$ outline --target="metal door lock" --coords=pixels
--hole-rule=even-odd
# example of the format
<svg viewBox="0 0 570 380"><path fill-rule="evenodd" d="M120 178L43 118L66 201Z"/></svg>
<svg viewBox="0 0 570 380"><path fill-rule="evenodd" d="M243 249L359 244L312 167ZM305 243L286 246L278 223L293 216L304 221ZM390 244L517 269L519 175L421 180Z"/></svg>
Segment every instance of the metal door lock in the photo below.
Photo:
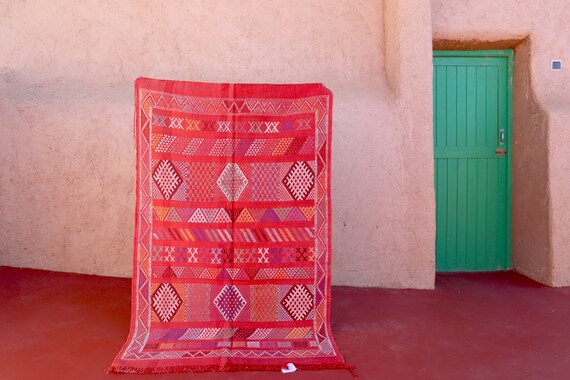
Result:
<svg viewBox="0 0 570 380"><path fill-rule="evenodd" d="M507 154L507 150L503 148L497 148L495 154L496 152L496 156L505 156Z"/></svg>

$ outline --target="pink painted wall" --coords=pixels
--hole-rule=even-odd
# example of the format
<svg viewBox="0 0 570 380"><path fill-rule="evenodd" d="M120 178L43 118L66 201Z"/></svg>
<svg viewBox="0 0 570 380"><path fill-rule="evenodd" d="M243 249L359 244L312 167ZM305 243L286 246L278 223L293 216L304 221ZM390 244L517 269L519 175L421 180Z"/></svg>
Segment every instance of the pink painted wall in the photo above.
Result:
<svg viewBox="0 0 570 380"><path fill-rule="evenodd" d="M428 288L433 286L433 177L431 155L431 74L429 34L425 35L423 47L424 95L417 116L410 96L401 96L389 86L385 71L383 9L381 0L328 0L258 1L249 0L148 2L139 0L108 2L95 1L37 1L0 2L0 144L0 264L127 277L131 272L134 202L133 81L139 76L202 81L268 82L323 82L335 93L333 160L333 280L335 284ZM423 0L424 21L429 27L429 1ZM409 154L416 150L426 157ZM394 38L405 39L399 31Z"/></svg>
<svg viewBox="0 0 570 380"><path fill-rule="evenodd" d="M513 252L513 261L516 269L543 283L556 286L570 285L570 193L570 127L570 52L568 45L570 34L570 2L563 0L536 1L532 0L479 1L457 0L452 2L444 0L432 0L433 38L437 40L481 41L522 40L528 37L528 47L519 47L516 51L515 62L519 69L528 69L528 92L515 94L515 126L513 156L513 219ZM550 59L562 59L566 64L565 70L556 73L550 70ZM524 74L519 72L515 74L515 91L525 91ZM530 51L530 58L520 56ZM536 156L535 160L527 155Z"/></svg>
<svg viewBox="0 0 570 380"><path fill-rule="evenodd" d="M512 168L513 190L512 194L513 204L512 217L513 253L513 265L521 272L547 283L551 282L551 272L549 268L549 260L552 250L550 239L551 230L549 212L551 203L548 188L549 177L548 146L548 116L538 103L530 79L530 60L531 56L530 43L528 39L518 45L515 51L516 57L514 67L513 90L513 127Z"/></svg>
<svg viewBox="0 0 570 380"><path fill-rule="evenodd" d="M546 116L548 173L544 191L549 197L547 239L548 255L529 249L513 253L520 258L544 266L547 277L537 279L555 285L570 285L570 254L569 247L570 213L570 130L570 89L568 43L570 3L564 0L447 1L443 0L323 0L259 1L247 0L154 2L139 0L112 2L62 0L55 2L37 0L0 3L0 250L0 264L127 277L131 272L134 203L133 80L139 76L205 81L266 82L324 82L335 94L333 165L333 283L347 285L433 288L435 223L433 178L431 58L432 40L520 40L530 37L529 82L537 104ZM555 74L548 69L551 58L565 59L567 70ZM531 222L518 227L533 230Z"/></svg>

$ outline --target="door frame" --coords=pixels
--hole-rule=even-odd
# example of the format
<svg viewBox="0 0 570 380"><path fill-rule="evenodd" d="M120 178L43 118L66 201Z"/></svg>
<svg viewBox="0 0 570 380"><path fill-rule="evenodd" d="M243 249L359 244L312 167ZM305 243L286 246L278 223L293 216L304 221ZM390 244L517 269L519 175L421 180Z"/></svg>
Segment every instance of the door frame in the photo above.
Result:
<svg viewBox="0 0 570 380"><path fill-rule="evenodd" d="M506 270L513 269L512 256L512 155L513 115L513 85L514 63L514 49L499 49L497 50L433 50L433 58L458 57L485 58L507 58L507 124L508 132L506 133L507 161L507 201L506 210L507 214L506 229L507 233L506 244ZM436 248L434 244L434 260L437 260L436 253ZM435 83L432 89L432 97L435 93ZM432 123L432 130L435 130L435 123ZM434 189L436 187L434 175Z"/></svg>

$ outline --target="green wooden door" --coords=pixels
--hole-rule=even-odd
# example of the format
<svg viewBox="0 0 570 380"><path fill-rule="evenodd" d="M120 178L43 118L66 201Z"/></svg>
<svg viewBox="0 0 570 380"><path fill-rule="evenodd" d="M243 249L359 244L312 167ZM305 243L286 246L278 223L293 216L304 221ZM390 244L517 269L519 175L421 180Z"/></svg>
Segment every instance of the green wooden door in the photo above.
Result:
<svg viewBox="0 0 570 380"><path fill-rule="evenodd" d="M436 206L436 271L493 271L511 268L511 228L510 224L511 202L511 180L510 147L511 117L512 50L493 51L434 51L434 139Z"/></svg>

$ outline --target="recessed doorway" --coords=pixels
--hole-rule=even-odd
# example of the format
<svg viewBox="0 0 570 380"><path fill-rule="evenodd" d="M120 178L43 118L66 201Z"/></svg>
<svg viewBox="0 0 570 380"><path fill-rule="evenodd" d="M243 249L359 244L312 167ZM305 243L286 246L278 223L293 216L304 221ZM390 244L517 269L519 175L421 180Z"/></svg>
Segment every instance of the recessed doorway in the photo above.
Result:
<svg viewBox="0 0 570 380"><path fill-rule="evenodd" d="M469 51L434 51L434 145L436 201L436 270L440 272L463 271L490 271L510 269L512 265L511 250L511 149L513 51L503 50Z"/></svg>

